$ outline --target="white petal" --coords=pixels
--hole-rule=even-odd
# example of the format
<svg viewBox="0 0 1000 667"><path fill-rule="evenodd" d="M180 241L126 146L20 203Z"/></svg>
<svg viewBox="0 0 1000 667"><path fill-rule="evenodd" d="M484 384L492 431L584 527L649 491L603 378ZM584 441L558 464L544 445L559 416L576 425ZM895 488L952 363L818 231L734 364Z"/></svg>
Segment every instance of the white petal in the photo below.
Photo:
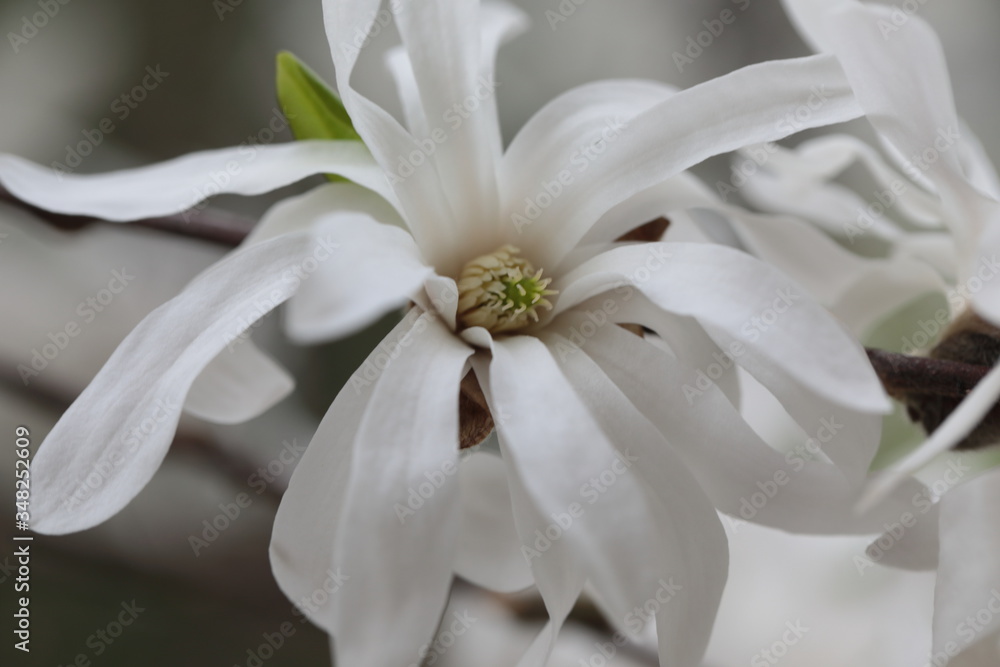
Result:
<svg viewBox="0 0 1000 667"><path fill-rule="evenodd" d="M511 142L500 163L499 179L504 210L500 223L516 231L518 240L533 238L535 223L541 223L542 215L535 199L552 196L544 188L547 181L553 193L565 186L559 182L560 172L571 174L587 163L586 157L618 135L633 118L673 95L676 89L661 83L635 80L613 80L595 82L574 88L553 99L528 120Z"/></svg>
<svg viewBox="0 0 1000 667"><path fill-rule="evenodd" d="M788 371L787 367L773 364L753 354L735 355L735 361L761 384L775 398L809 438L822 442L822 450L856 488L865 481L870 466L878 450L882 431L882 415L875 411L846 409L830 402ZM733 350L737 340L726 331L707 325L703 329L720 350ZM676 348L684 353L695 347L696 336L686 331L677 340ZM670 343L675 343L668 333L662 333ZM709 354L703 354L702 358L709 359Z"/></svg>
<svg viewBox="0 0 1000 667"><path fill-rule="evenodd" d="M533 575L549 616L549 620L518 662L518 667L543 667L547 664L562 627L584 588L586 577L583 559L575 559L567 551L566 541L558 540L550 546L549 558L534 558L530 562ZM551 517L542 513L531 497L517 471L507 463L508 480L517 531L523 545L529 548L535 548L536 530L542 535L552 521ZM489 380L489 375L484 364L475 367L478 378Z"/></svg>
<svg viewBox="0 0 1000 667"><path fill-rule="evenodd" d="M528 17L522 10L506 2L485 0L479 6L480 44L479 74L487 80L493 80L497 53L500 46L523 32L529 25ZM410 57L404 45L400 45L389 50L384 59L394 79L403 107L404 115L409 130L414 136L422 138L428 136L435 127L428 124ZM488 139L495 159L499 157L502 151L501 135L496 110L495 96L491 96L483 102L478 113L486 114L485 129L489 130Z"/></svg>
<svg viewBox="0 0 1000 667"><path fill-rule="evenodd" d="M880 259L866 258L850 252L814 227L796 218L752 214L735 207L726 207L723 212L748 250L757 257L787 273L808 291L809 295L830 309L856 336L861 337L893 308L904 305L927 293L934 292L946 293L949 289L937 272L923 262L903 256ZM804 258L802 250L807 248L809 253Z"/></svg>
<svg viewBox="0 0 1000 667"><path fill-rule="evenodd" d="M323 5L325 27L335 67L339 93L357 131L374 157L389 177L401 211L416 239L433 263L451 256L457 240L447 232L454 229L455 220L436 170L424 162L410 173L400 167L414 164L409 156L415 152L427 157L427 150L421 151L414 138L389 113L355 90L350 80L360 52L377 20L383 20L379 13L382 0L324 0Z"/></svg>
<svg viewBox="0 0 1000 667"><path fill-rule="evenodd" d="M872 481L859 502L859 509L864 509L879 501L911 475L930 463L938 455L952 448L972 431L995 404L1000 396L1000 366L996 366L984 377L959 405L937 428L923 444L900 461L878 474Z"/></svg>
<svg viewBox="0 0 1000 667"><path fill-rule="evenodd" d="M673 356L616 326L598 327L581 347L649 420L656 425L690 468L715 507L736 518L793 531L815 533L861 533L882 530L881 521L900 516L918 486L914 483L865 517L855 516L851 508L858 491L836 467L820 460L804 447L782 455L758 437L714 381L706 384L699 379L699 371L708 372L716 360L693 349L679 349ZM630 322L645 319L640 312L622 310L620 320ZM637 296L628 306L639 305L643 299Z"/></svg>
<svg viewBox="0 0 1000 667"><path fill-rule="evenodd" d="M363 369L370 364L374 367L375 357L383 353L380 346L374 351L337 396L323 418L294 471L279 506L275 519L270 548L272 572L285 595L315 622L328 631L332 631L330 594L336 569L343 565L334 561L333 552L337 527L340 523L358 428L369 407L378 378L378 374L365 376ZM412 329L421 312L414 308L390 332L388 338L397 340Z"/></svg>
<svg viewBox="0 0 1000 667"><path fill-rule="evenodd" d="M584 495L581 485L612 466L619 455L569 385L543 344L536 338L517 337L494 341L492 364L476 363L477 377L488 378L483 389L494 415L503 415L496 424L508 473L517 529L534 576L553 623L539 638L522 664L541 664L551 647L551 640L565 616L570 595L581 590L584 575L616 584L602 587L603 601L621 619L628 610L654 592L657 571L649 565L630 568L654 550L645 548L656 530L653 520L641 521L648 511L643 502L634 507L615 504L627 498L642 502L643 492L634 476L626 471L602 494ZM614 518L625 512L650 529L638 544L624 544L614 539L619 530L628 530L626 523Z"/></svg>
<svg viewBox="0 0 1000 667"><path fill-rule="evenodd" d="M495 52L504 33L524 24L525 18L508 5L492 5L488 14L482 17L479 0L422 0L416 3L405 3L396 16L400 33L408 53L427 124L427 130L436 149L430 157L437 169L456 220L461 227L485 225L492 229L495 224L498 202L496 169L500 146L495 94L497 84L493 76Z"/></svg>
<svg viewBox="0 0 1000 667"><path fill-rule="evenodd" d="M1000 636L995 631L993 634L982 638L977 637L978 641L973 644L954 657L947 663L949 667L992 667L1000 662Z"/></svg>
<svg viewBox="0 0 1000 667"><path fill-rule="evenodd" d="M890 206L914 225L925 227L940 227L943 213L940 201L894 169L871 147L854 137L838 134L805 141L793 150L775 146L768 147L763 154L767 156L762 169L747 178L743 191L751 201L763 203L765 210L793 213L799 216L824 222L829 231L843 236L850 224L859 233L876 233L887 238L899 236L899 227L880 210L881 202L870 202L832 181L852 165L858 164L864 167L878 189L861 194L870 198L888 190L894 199ZM750 150L744 151L739 165L745 173L750 170L747 159L759 163L761 155L758 148L755 161Z"/></svg>
<svg viewBox="0 0 1000 667"><path fill-rule="evenodd" d="M183 293L150 313L122 343L98 375L61 418L41 446L32 464L32 526L39 532L56 534L85 529L104 521L125 506L151 478L169 449L186 394L197 376L229 344L238 344L238 336L257 320L290 296L294 290L279 277L309 250L309 237L302 234L289 235L237 251L199 275Z"/></svg>
<svg viewBox="0 0 1000 667"><path fill-rule="evenodd" d="M774 141L804 129L846 121L862 114L836 60L827 55L769 62L750 66L675 94L631 120L614 140L606 142L605 150L584 169L570 165L572 179L558 198L539 216L526 232L535 236L540 253L536 261L541 266L557 264L562 254L571 250L604 213L628 197L711 157L746 145ZM528 170L536 180L551 179L554 175Z"/></svg>
<svg viewBox="0 0 1000 667"><path fill-rule="evenodd" d="M496 61L500 47L525 32L530 27L530 19L524 11L512 3L501 0L482 0L480 7L481 37L480 75L491 81L495 77ZM490 140L495 160L499 160L503 152L503 144L495 94L485 104L482 110L489 117L486 123L490 131Z"/></svg>
<svg viewBox="0 0 1000 667"><path fill-rule="evenodd" d="M853 191L835 182L820 182L789 178L785 172L773 173L760 171L742 185L740 192L749 204L761 211L794 215L813 223L826 232L838 238L845 238L849 242L860 233L889 242L895 242L905 234L891 219L871 215L867 209L870 203Z"/></svg>
<svg viewBox="0 0 1000 667"><path fill-rule="evenodd" d="M639 192L610 210L597 221L582 240L582 244L588 244L613 241L638 226L662 216L670 219L672 227L674 222L670 215L674 211L706 206L717 206L719 202L712 192L694 176L687 172L683 172L663 182ZM674 231L668 227L668 232Z"/></svg>
<svg viewBox="0 0 1000 667"><path fill-rule="evenodd" d="M327 215L312 228L317 242L312 257L302 261L298 271L286 274L285 279L301 286L288 305L285 322L288 335L296 341L308 343L338 338L366 326L391 309L405 305L434 271L425 264L411 236L401 228L380 223L363 213L336 212Z"/></svg>
<svg viewBox="0 0 1000 667"><path fill-rule="evenodd" d="M914 505L909 517L899 516L890 527L892 532L885 533L868 548L867 554L869 558L881 565L908 570L935 570L939 563L939 532L940 502L928 507L923 502ZM908 524L915 521L911 526L901 524L904 517Z"/></svg>
<svg viewBox="0 0 1000 667"><path fill-rule="evenodd" d="M953 286L958 280L959 266L961 261L958 255L954 237L946 231L910 233L896 240L897 255L907 255L927 264L941 275L944 280Z"/></svg>
<svg viewBox="0 0 1000 667"><path fill-rule="evenodd" d="M418 294L415 300L426 310L438 313L443 319L445 323L451 330L455 331L457 327L457 308L459 292L455 280L449 277L435 274L428 276L424 286L423 294ZM488 342L484 347L489 347Z"/></svg>
<svg viewBox="0 0 1000 667"><path fill-rule="evenodd" d="M888 8L852 3L826 15L823 19L830 51L837 55L861 104L872 123L905 157L917 155L935 144L941 132L958 130L958 120L948 71L940 41L927 23L918 16L913 16L889 39L881 32L884 21L892 19ZM957 174L961 173L957 152L944 150L940 160Z"/></svg>
<svg viewBox="0 0 1000 667"><path fill-rule="evenodd" d="M604 215L583 239L584 244L615 239L634 225L663 215L671 219L669 241L680 241L675 232L684 223L679 209L704 208L716 210L728 220L743 243L752 254L779 268L808 290L811 296L831 310L856 335L862 335L885 316L886 304L904 304L928 292L949 290L939 274L924 264L904 256L887 259L869 259L853 254L808 224L795 218L758 215L723 203L695 177L685 172L637 194ZM568 257L562 269L578 264L577 254ZM799 200L785 192L781 202L787 210L786 202ZM803 261L802 248L812 249L808 261ZM939 250L939 244L927 243L929 250ZM928 234L913 235L925 241ZM837 220L838 232L843 221L842 217ZM909 250L910 237L903 238Z"/></svg>
<svg viewBox="0 0 1000 667"><path fill-rule="evenodd" d="M456 218L461 224L496 214L495 156L490 151L489 135L497 128L488 128L485 123L489 118L476 110L458 112L469 96L476 102L493 98L493 81L484 86L479 79L480 38L479 31L479 0L423 0L402 3L396 18L401 37L409 55L425 116L432 133L436 128L445 136L432 157Z"/></svg>
<svg viewBox="0 0 1000 667"><path fill-rule="evenodd" d="M864 274L847 290L840 294L837 302L829 306L832 313L856 336L863 340L880 324L890 317L894 307L907 305L920 296L931 293L944 294L948 292L947 284L940 274L922 262L900 255L885 261L868 265Z"/></svg>
<svg viewBox="0 0 1000 667"><path fill-rule="evenodd" d="M947 67L941 45L933 30L920 16L912 16L901 26L892 25L892 13L888 7L852 4L822 16L817 11L812 20L822 20L825 44L840 60L862 107L876 129L907 161L921 160L926 166L912 168L919 174L923 172L937 187L950 212L947 221L963 253L972 253L974 238L990 218L1000 217L1000 213L967 180L960 159L962 138ZM884 32L886 24L896 28L889 39ZM934 151L934 160L921 157L927 151Z"/></svg>
<svg viewBox="0 0 1000 667"><path fill-rule="evenodd" d="M54 212L90 216L115 221L126 221L180 213L215 195L226 193L253 195L269 192L315 174L337 173L368 188L391 197L385 177L364 146L357 141L310 141L282 144L229 148L194 153L164 162L134 169L94 175L62 174L15 156L0 155L0 182L18 198L31 204Z"/></svg>
<svg viewBox="0 0 1000 667"><path fill-rule="evenodd" d="M457 465L459 383L466 370L466 361L473 351L427 313L415 322L408 347L384 370L356 436L348 486L334 546L333 560L353 579L334 600L334 630L337 664L393 667L421 659L420 649L433 635L448 597L460 517ZM425 501L410 515L401 517L398 509L414 503L414 494ZM385 640L385 627L395 628L391 643Z"/></svg>
<svg viewBox="0 0 1000 667"><path fill-rule="evenodd" d="M614 288L617 293L640 291L663 310L693 317L704 325L727 332L768 365L777 366L803 386L837 404L864 412L886 411L890 405L861 345L851 339L828 313L806 297L800 287L764 263L732 248L698 243L653 243L617 248L592 259L561 278L552 287L560 291L553 314L557 314L591 297Z"/></svg>
<svg viewBox="0 0 1000 667"><path fill-rule="evenodd" d="M960 118L960 133L963 138L959 145L959 156L970 182L982 192L995 199L1000 199L1000 178L993 163L981 142L969 126Z"/></svg>
<svg viewBox="0 0 1000 667"><path fill-rule="evenodd" d="M1000 280L995 279L1000 272L1000 262L997 251L1000 246L1000 221L991 219L979 243L980 252L974 261L967 261L960 276L959 294L967 299L967 295L971 293L973 305L977 313L995 325L1000 325ZM973 288L981 286L977 292Z"/></svg>
<svg viewBox="0 0 1000 667"><path fill-rule="evenodd" d="M284 501L277 522L271 551L275 570L289 595L302 590L305 581L317 582L321 576L317 568L341 568L347 582L325 603L310 611L310 617L334 635L337 664L402 665L420 661L419 648L431 639L447 599L460 516L457 479L458 387L471 351L429 314L409 318L389 338L401 350L378 377L355 433L338 434L326 447L335 450L350 449L350 453L326 452L333 464L351 466L341 496L322 487L338 472L329 469L307 472L305 462L297 469L288 492L306 482L286 511ZM332 550L307 535L324 520L337 523ZM301 553L316 547L331 558L325 564L314 555ZM294 560L312 566L313 572L297 570ZM395 628L392 642L385 641L384 628ZM358 382L352 381L341 393L358 391ZM330 538L330 530L321 528L322 540Z"/></svg>
<svg viewBox="0 0 1000 667"><path fill-rule="evenodd" d="M371 190L348 182L325 183L299 196L283 199L268 210L245 240L244 244L256 243L286 233L307 230L326 214L337 212L353 212L367 215L382 223L406 226L391 203Z"/></svg>
<svg viewBox="0 0 1000 667"><path fill-rule="evenodd" d="M993 634L1000 626L1000 563L996 556L1000 547L1000 528L996 521L997 510L1000 506L1000 471L992 470L947 492L940 501L941 513L940 560L935 592L934 651L941 651L949 641L964 648Z"/></svg>
<svg viewBox="0 0 1000 667"><path fill-rule="evenodd" d="M546 337L568 378L604 431L613 435L616 442L625 444L637 460L634 470L657 500L651 506L662 540L655 548L655 561L662 570L657 586L639 606L649 603L656 608L661 662L672 665L698 665L706 648L728 573L728 548L725 534L715 510L683 462L655 428L587 354L593 347L605 345L604 355L618 355L613 339L590 339L583 348L575 348L568 337L551 334ZM649 531L649 527L632 519L631 525L620 528L618 542L631 551L637 551L641 538L628 535L629 530ZM640 617L633 610L620 617L609 619L623 631L635 633ZM589 319L580 313L572 313L557 328L566 333L585 327ZM623 554L618 557L618 567L637 567L628 562L638 554ZM594 576L593 581L599 593L614 580ZM680 591L666 590L672 582L681 585Z"/></svg>
<svg viewBox="0 0 1000 667"><path fill-rule="evenodd" d="M504 463L498 456L485 452L473 452L461 461L459 472L462 520L455 560L455 573L480 586L500 592L516 592L533 584L532 573L520 550L520 541L513 521L513 512Z"/></svg>
<svg viewBox="0 0 1000 667"><path fill-rule="evenodd" d="M221 352L203 369L189 389L184 406L185 411L197 417L219 424L234 424L243 422L260 415L287 396L294 388L294 379L278 364L254 345L250 338L235 341Z"/></svg>
<svg viewBox="0 0 1000 667"><path fill-rule="evenodd" d="M403 45L398 45L385 53L385 62L395 82L398 96L402 102L403 113L407 128L413 136L423 138L429 136L431 130L421 102L419 89L414 75L410 58Z"/></svg>

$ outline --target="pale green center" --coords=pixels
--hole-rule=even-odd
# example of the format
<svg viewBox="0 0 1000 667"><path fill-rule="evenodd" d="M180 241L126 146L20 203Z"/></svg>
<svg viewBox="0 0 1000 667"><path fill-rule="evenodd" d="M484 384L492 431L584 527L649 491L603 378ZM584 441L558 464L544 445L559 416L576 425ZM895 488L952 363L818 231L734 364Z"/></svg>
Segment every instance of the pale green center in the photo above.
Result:
<svg viewBox="0 0 1000 667"><path fill-rule="evenodd" d="M546 298L557 293L546 288L551 282L550 278L541 278L542 270L535 270L528 261L519 256L519 249L510 245L506 245L491 254L481 256L469 262L463 269L458 282L459 295L458 320L463 327L483 327L494 333L508 332L519 329L539 320L538 308L552 309L552 305Z"/></svg>

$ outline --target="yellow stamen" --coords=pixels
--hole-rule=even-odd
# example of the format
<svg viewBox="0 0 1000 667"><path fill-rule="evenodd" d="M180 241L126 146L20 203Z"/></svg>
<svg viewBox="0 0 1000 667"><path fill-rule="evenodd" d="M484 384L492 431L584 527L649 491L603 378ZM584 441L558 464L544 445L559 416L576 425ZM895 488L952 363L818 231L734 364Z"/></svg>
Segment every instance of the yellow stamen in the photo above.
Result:
<svg viewBox="0 0 1000 667"><path fill-rule="evenodd" d="M511 332L538 321L538 308L552 309L552 304L545 297L555 295L557 291L546 289L551 282L551 278L541 278L542 270L535 270L529 262L519 256L519 249L510 245L504 245L495 252L478 257L467 264L460 275L458 282L459 295L458 318L463 327L483 327L494 333Z"/></svg>

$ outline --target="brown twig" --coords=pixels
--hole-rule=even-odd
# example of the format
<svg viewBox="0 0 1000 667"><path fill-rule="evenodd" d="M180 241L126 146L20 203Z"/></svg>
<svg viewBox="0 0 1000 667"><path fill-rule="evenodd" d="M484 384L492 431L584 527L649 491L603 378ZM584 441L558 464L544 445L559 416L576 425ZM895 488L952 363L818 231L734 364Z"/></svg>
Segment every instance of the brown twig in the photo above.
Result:
<svg viewBox="0 0 1000 667"><path fill-rule="evenodd" d="M199 239L231 247L239 245L252 229L255 223L252 219L219 209L193 209L181 214L140 220L128 223L187 237ZM55 213L36 207L17 198L4 188L0 187L0 201L19 208L62 229L75 230L93 223L105 221L86 216L78 216Z"/></svg>
<svg viewBox="0 0 1000 667"><path fill-rule="evenodd" d="M967 395L986 374L990 369L989 367L953 361L912 356L875 349L867 348L868 357L886 390L890 395L898 398L914 393L962 398Z"/></svg>

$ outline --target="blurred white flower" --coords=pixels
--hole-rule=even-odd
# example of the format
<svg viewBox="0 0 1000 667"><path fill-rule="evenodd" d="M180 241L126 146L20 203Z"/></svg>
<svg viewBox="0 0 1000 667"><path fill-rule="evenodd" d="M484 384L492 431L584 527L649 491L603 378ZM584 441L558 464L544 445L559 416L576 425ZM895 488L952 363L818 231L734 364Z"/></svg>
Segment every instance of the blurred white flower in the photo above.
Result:
<svg viewBox="0 0 1000 667"><path fill-rule="evenodd" d="M390 13L376 1L326 1L325 20L343 102L364 142L318 141L204 152L137 170L98 176L62 176L15 157L0 156L0 179L16 196L45 208L121 221L178 212L215 193L258 194L316 173L338 173L354 182L327 184L273 208L243 247L198 276L181 295L153 312L136 328L50 434L33 462L32 526L52 534L92 527L122 509L152 477L169 447L181 409L221 422L237 422L261 413L291 389L291 379L245 338L256 320L289 298L288 333L303 343L337 338L404 304L414 306L337 396L294 474L276 519L272 545L273 570L286 594L335 637L335 655L341 664L394 665L418 662L440 619L453 573L499 591L538 585L552 619L525 655L524 664L542 664L582 587L589 582L605 615L624 633L639 633L655 615L662 661L694 666L703 654L726 577L726 538L712 505L734 515L793 530L836 531L859 525L848 508L874 455L886 399L861 347L783 275L745 254L709 243L674 240L698 237L680 214L673 219L665 242L636 244L615 240L649 221L703 202L684 170L710 156L860 115L838 65L829 55L755 65L682 92L649 81L608 81L573 89L540 110L503 151L493 95L496 48L523 28L523 15L506 5L465 0L396 4ZM742 366L775 396L804 431L819 434L808 451L780 454L756 435L734 406L733 366ZM368 33L395 22L404 44L387 57L403 102L406 127L351 87L351 74ZM465 376L479 382L496 425L502 459L488 453L459 456L459 386ZM636 336L615 323L642 325L656 335Z"/></svg>
<svg viewBox="0 0 1000 667"><path fill-rule="evenodd" d="M790 213L815 223L841 243L788 217L774 219L773 234L735 224L741 239L759 255L788 270L860 335L870 332L879 319L927 292L937 292L949 301L935 325L945 336L963 330L986 332L1000 323L1000 219L1000 180L980 144L956 114L947 67L937 36L921 18L903 9L850 1L785 0L785 5L804 37L819 51L836 54L888 158L853 137L833 136L807 141L792 151L770 146L760 173L748 180L743 190L752 203L771 212ZM977 476L975 467L957 469L958 485L925 512L910 511L920 520L902 529L902 535L890 531L872 546L882 564L911 568L938 567L932 659L938 664L963 651L962 664L996 664L996 633L1000 626L1000 575L995 556L1000 540L994 516L1000 500L1000 479L995 471ZM996 403L1000 392L1000 368L994 368L923 444L878 475L861 505L871 504L965 438ZM874 198L866 200L835 180L851 165L860 164L870 178L868 189ZM872 240L889 248L885 257L872 259L861 256ZM926 327L911 353L933 341L935 332ZM939 489L957 485L945 475ZM808 246L805 263L795 249ZM925 469L922 477L933 480L936 472ZM985 364L991 352L980 349Z"/></svg>

